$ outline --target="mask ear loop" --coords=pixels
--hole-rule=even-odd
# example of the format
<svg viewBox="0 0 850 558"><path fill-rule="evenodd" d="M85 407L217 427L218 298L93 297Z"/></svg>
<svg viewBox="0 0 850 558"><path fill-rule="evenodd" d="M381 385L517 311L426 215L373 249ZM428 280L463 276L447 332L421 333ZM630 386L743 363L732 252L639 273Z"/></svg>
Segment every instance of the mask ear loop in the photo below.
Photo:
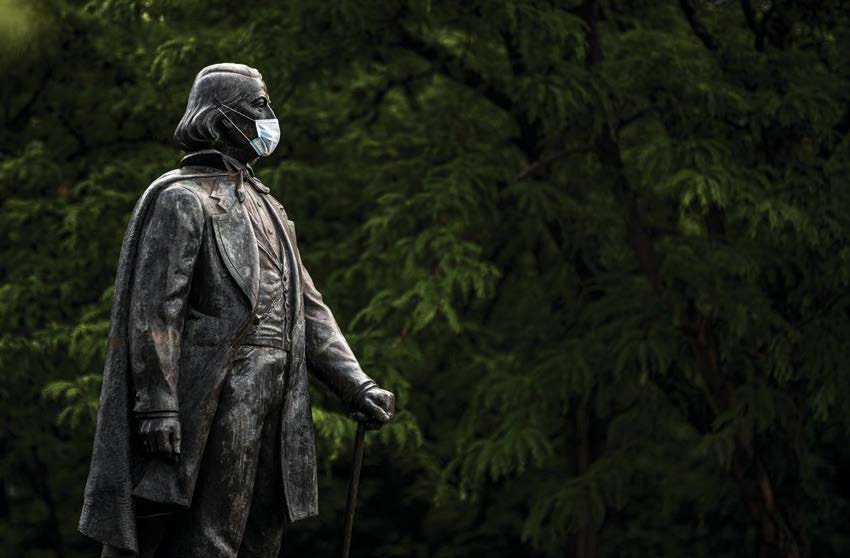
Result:
<svg viewBox="0 0 850 558"><path fill-rule="evenodd" d="M218 105L216 106L222 106L228 109L249 120L255 121L258 120L245 114L241 112L236 109L218 101Z"/></svg>
<svg viewBox="0 0 850 558"><path fill-rule="evenodd" d="M224 111L222 111L220 107L216 104L216 109L229 121L250 144L252 140L240 129ZM227 106L222 104L224 106L230 110L232 110L238 114L250 119L250 118Z"/></svg>

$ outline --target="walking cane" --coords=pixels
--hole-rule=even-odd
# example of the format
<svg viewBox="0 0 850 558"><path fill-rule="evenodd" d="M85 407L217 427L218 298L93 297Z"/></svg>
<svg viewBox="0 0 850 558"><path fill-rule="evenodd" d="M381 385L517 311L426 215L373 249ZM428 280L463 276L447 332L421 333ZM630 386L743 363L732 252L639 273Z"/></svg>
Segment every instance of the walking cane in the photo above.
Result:
<svg viewBox="0 0 850 558"><path fill-rule="evenodd" d="M357 427L355 439L352 468L344 521L343 543L341 555L342 558L348 558L351 539L360 473L362 464L365 433L368 430L373 430L378 429L383 425L369 421L368 417L361 413L352 413L352 418L357 421Z"/></svg>

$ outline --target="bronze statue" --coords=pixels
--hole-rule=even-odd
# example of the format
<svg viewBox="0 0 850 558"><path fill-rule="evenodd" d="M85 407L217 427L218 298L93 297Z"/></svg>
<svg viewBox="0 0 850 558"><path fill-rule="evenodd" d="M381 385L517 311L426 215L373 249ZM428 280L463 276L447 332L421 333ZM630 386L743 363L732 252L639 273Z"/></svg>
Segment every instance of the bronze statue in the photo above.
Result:
<svg viewBox="0 0 850 558"><path fill-rule="evenodd" d="M94 448L80 524L81 532L104 543L103 556L270 558L278 556L285 524L318 514L314 434L308 390L308 370L342 399L350 410L380 424L393 418L394 394L380 388L362 370L300 258L293 225L279 202L254 175L250 164L272 152L279 140L280 129L259 71L241 64L218 64L204 68L194 81L184 115L175 132L176 143L187 152L178 169L162 175L140 196L126 231L118 267Z"/></svg>

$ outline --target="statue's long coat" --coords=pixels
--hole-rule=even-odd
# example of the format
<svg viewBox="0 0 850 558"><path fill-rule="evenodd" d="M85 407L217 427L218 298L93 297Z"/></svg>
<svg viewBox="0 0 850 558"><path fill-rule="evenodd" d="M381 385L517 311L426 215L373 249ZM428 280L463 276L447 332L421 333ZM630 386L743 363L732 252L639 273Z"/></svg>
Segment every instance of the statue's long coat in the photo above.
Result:
<svg viewBox="0 0 850 558"><path fill-rule="evenodd" d="M138 552L134 497L176 507L190 507L206 438L215 415L218 396L233 349L254 318L259 284L259 264L256 241L246 212L237 195L244 176L208 167L187 167L164 174L147 189L137 203L125 235L117 271L107 353L92 460L79 527L81 532L113 547ZM291 264L289 311L292 337L291 369L283 412L281 442L283 484L289 520L294 521L318 514L314 431L309 402L307 368L349 404L360 386L368 381L300 260L293 225L278 202L267 194L263 197L275 220ZM178 409L182 427L182 455L178 464L140 453L134 434L133 410L137 411Z"/></svg>

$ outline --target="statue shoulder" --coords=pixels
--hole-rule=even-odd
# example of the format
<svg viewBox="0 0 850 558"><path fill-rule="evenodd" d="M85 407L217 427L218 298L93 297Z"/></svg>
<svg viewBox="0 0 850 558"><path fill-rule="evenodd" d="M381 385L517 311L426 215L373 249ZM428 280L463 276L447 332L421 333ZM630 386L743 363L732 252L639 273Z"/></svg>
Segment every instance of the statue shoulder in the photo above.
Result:
<svg viewBox="0 0 850 558"><path fill-rule="evenodd" d="M142 196L152 201L156 200L157 205L164 203L181 203L190 205L205 213L207 212L207 206L210 199L210 195L216 188L222 176L213 174L201 174L184 169L176 169L163 174L150 185Z"/></svg>
<svg viewBox="0 0 850 558"><path fill-rule="evenodd" d="M178 171L171 171L164 174L152 182L139 197L130 220L128 231L133 230L135 222L140 226L148 221L155 212L161 215L171 214L180 215L181 219L189 219L190 221L203 220L206 212L202 198L199 194L197 186Z"/></svg>
<svg viewBox="0 0 850 558"><path fill-rule="evenodd" d="M165 186L157 196L156 204L165 204L170 206L179 205L194 209L203 213L203 205L201 196L197 189L194 185L187 181L177 181Z"/></svg>

